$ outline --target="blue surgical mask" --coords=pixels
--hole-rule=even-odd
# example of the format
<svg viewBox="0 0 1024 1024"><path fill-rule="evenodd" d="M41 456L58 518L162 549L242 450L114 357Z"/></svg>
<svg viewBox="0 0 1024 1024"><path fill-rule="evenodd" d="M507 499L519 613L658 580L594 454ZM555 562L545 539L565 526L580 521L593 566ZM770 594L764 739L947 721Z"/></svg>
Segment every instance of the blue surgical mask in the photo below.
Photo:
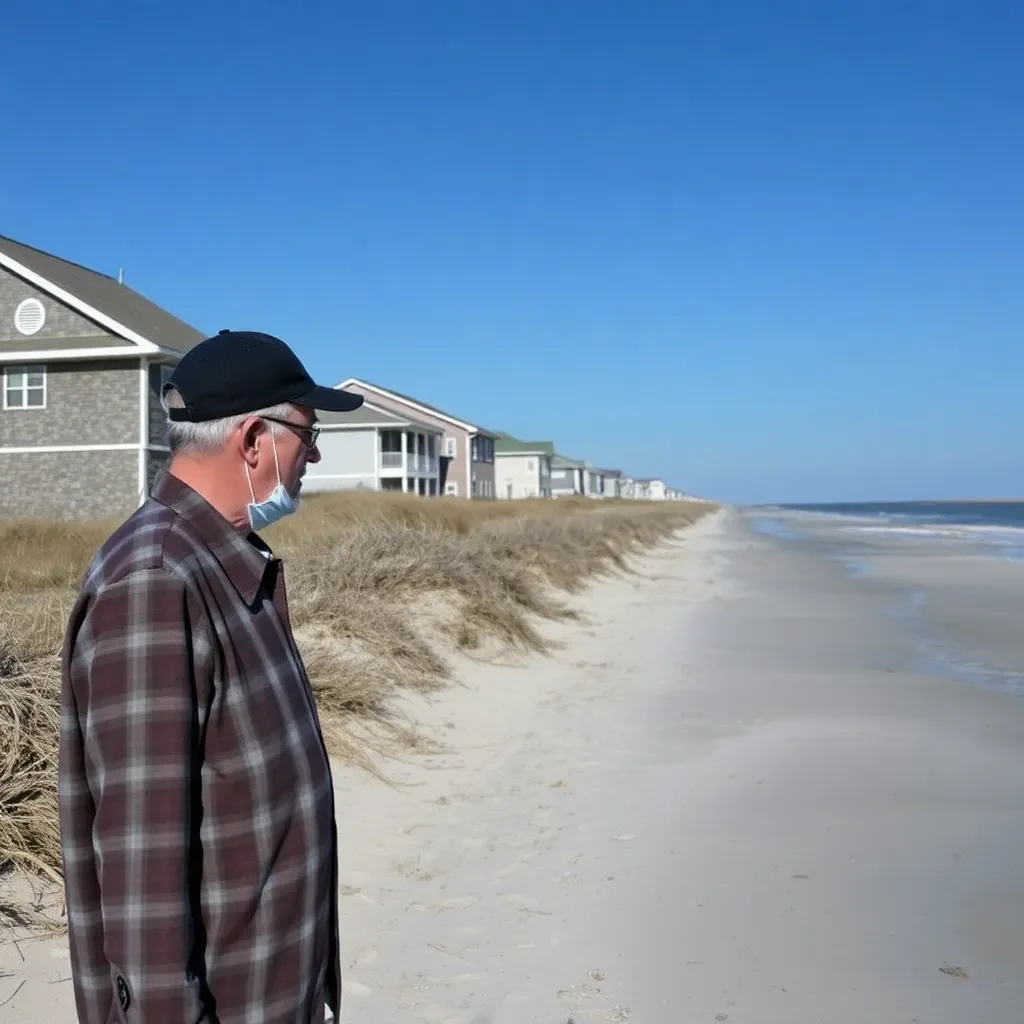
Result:
<svg viewBox="0 0 1024 1024"><path fill-rule="evenodd" d="M267 499L259 502L256 501L248 465L245 466L247 478L253 501L248 504L248 516L252 529L257 532L268 527L279 520L296 511L299 504L281 482L275 438L270 434L273 445L278 483Z"/></svg>

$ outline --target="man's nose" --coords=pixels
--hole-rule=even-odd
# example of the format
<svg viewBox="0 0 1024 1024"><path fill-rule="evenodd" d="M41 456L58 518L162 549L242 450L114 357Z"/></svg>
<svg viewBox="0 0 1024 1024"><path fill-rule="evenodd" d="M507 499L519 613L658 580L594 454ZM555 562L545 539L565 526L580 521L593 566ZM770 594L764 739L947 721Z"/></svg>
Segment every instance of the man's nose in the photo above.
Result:
<svg viewBox="0 0 1024 1024"><path fill-rule="evenodd" d="M307 449L306 463L311 464L317 464L321 459L321 455L318 447L315 445Z"/></svg>

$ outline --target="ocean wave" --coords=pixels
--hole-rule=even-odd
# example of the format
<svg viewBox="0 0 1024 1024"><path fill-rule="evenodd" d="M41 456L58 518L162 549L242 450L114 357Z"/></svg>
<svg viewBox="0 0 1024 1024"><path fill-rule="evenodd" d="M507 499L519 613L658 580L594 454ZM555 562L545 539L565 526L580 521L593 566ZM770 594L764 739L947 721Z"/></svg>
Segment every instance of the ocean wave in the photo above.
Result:
<svg viewBox="0 0 1024 1024"><path fill-rule="evenodd" d="M1007 544L1024 544L1024 528L1002 525L961 524L941 523L919 523L911 525L890 523L882 525L849 525L841 528L844 532L851 533L917 536L925 538L943 538Z"/></svg>

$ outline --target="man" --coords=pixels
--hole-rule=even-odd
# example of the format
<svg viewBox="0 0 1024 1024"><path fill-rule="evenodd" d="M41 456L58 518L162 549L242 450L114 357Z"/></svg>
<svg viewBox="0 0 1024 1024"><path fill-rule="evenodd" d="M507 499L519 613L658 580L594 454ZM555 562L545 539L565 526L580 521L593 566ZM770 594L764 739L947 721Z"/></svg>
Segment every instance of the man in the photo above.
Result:
<svg viewBox="0 0 1024 1024"><path fill-rule="evenodd" d="M85 1024L121 1021L143 1024L322 1024L326 1003L337 1016L340 1001L336 845L331 777L312 692L291 632L282 564L254 532L294 510L306 465L319 459L315 410L352 411L362 404L361 396L315 385L289 346L268 334L222 331L185 354L163 391L173 458L148 499L103 545L88 571L69 624L64 651L59 795L72 967L79 1020Z"/></svg>

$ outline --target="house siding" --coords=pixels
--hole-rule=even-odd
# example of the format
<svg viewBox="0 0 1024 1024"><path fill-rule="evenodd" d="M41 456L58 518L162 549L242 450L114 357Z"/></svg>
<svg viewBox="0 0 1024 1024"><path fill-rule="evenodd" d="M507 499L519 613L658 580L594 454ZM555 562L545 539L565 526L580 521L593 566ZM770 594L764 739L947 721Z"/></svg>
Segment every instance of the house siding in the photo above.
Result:
<svg viewBox="0 0 1024 1024"><path fill-rule="evenodd" d="M495 482L496 475L494 462L486 462L478 461L472 463L472 474L471 478L476 484L475 496L480 497L493 498L497 497ZM474 493L471 487L471 494Z"/></svg>
<svg viewBox="0 0 1024 1024"><path fill-rule="evenodd" d="M440 443L440 452L443 456L446 446L446 439L450 437L456 440L454 458L448 461L447 470L440 475L445 484L455 484L457 488L457 495L461 497L471 496L467 486L470 433L425 410L414 408L404 402L382 395L353 383L345 389L360 394L374 405L402 416L408 416L428 425L436 426L444 431L443 437ZM493 465L490 465L491 474L490 478L493 484Z"/></svg>
<svg viewBox="0 0 1024 1024"><path fill-rule="evenodd" d="M496 479L496 497L503 499L511 498L514 500L545 497L549 496L551 481L546 469L550 458L542 454L497 454L495 463Z"/></svg>
<svg viewBox="0 0 1024 1024"><path fill-rule="evenodd" d="M317 446L321 457L319 462L308 467L303 484L303 492L354 489L378 489L378 431L376 427L368 427L364 429L322 430Z"/></svg>
<svg viewBox="0 0 1024 1024"><path fill-rule="evenodd" d="M103 347L118 347L133 348L132 343L115 336L105 329L7 270L0 268L0 356L7 352ZM15 312L19 304L26 298L37 298L46 310L44 326L35 334L28 336L21 334L15 327Z"/></svg>
<svg viewBox="0 0 1024 1024"><path fill-rule="evenodd" d="M0 519L41 519L84 520L115 516L126 516L138 505L138 451L72 452L44 452L28 454L3 453L0 449L0 477L5 483L0 489Z"/></svg>
<svg viewBox="0 0 1024 1024"><path fill-rule="evenodd" d="M140 364L138 360L126 361L120 360L46 363L44 358L34 361L46 366L46 407L42 409L3 409L0 400L0 448L11 447L139 443ZM5 367L0 367L1 377Z"/></svg>
<svg viewBox="0 0 1024 1024"><path fill-rule="evenodd" d="M579 470L575 468L553 468L551 472L551 484L552 494L558 496L566 496L579 494Z"/></svg>

